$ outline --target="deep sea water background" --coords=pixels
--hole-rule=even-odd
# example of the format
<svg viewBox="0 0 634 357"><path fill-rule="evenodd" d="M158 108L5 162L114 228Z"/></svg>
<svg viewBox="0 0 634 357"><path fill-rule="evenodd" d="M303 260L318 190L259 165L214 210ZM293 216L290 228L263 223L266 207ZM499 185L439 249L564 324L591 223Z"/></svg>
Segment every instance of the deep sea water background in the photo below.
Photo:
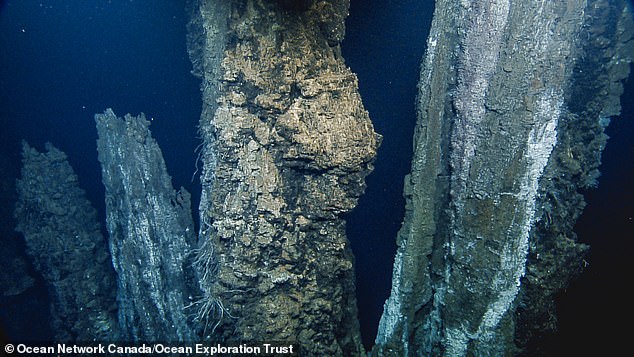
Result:
<svg viewBox="0 0 634 357"><path fill-rule="evenodd" d="M404 176L410 171L413 151L413 136L416 117L415 100L421 62L424 52L434 7L432 1L408 0L364 0L351 2L350 14L346 23L346 36L342 46L343 55L347 63L359 78L359 88L365 107L369 112L376 131L384 137L376 159L374 172L368 176L366 193L361 198L357 207L348 217L347 233L355 255L359 316L364 343L367 349L373 344L384 303L390 294L393 262L396 249L395 239L403 218L405 201L403 197Z"/></svg>
<svg viewBox="0 0 634 357"><path fill-rule="evenodd" d="M196 131L202 105L198 79L190 74L191 66L186 50L186 26L189 16L182 1L144 0L63 0L0 0L0 136L1 176L10 178L11 185L19 175L21 164L21 140L25 140L42 151L47 140L66 153L88 198L97 209L105 233L105 213L104 188L101 182L101 170L97 160L95 114L111 106L118 116L143 112L152 120L151 131L161 146L168 170L176 188L183 186L191 193L196 218L200 191L198 180L191 181L195 168L196 155L194 151L199 142ZM45 328L47 319L38 313L47 311L45 289L40 288L30 301L0 301L0 331L5 328L8 335L23 339L47 339ZM12 228L11 209L2 211L1 224ZM11 207L15 199L2 191L0 206ZM23 313L28 324L12 322ZM0 242L3 246L5 240L16 238L2 236ZM40 308L33 312L35 302Z"/></svg>
<svg viewBox="0 0 634 357"><path fill-rule="evenodd" d="M189 72L191 68L185 47L185 25L188 17L181 2L141 0L131 1L25 1L8 1L0 16L0 67L3 131L13 152L18 152L20 140L25 139L41 149L44 142L49 141L68 154L69 159L90 199L104 217L101 174L96 155L96 131L93 115L111 106L117 115L145 113L148 119L154 118L151 128L153 135L158 138L169 170L177 186L193 187L190 182L196 156L192 154L197 144L196 129L201 107L199 83Z"/></svg>
<svg viewBox="0 0 634 357"><path fill-rule="evenodd" d="M98 210L103 225L105 215L100 170L97 160L94 114L111 106L119 116L144 112L148 118L154 118L151 129L162 150L175 187L184 186L192 193L196 211L200 189L197 180L190 181L195 169L196 128L201 108L198 80L191 75L185 45L187 15L181 1L155 0L67 0L0 0L0 184L0 249L13 241L23 248L22 238L13 232L12 205L15 199L12 186L20 171L20 140L25 139L42 151L44 142L49 141L65 152L89 198ZM363 337L367 348L372 344L384 302L389 294L396 233L400 226L404 210L402 194L403 178L410 168L415 111L414 104L420 64L433 10L433 0L353 0L347 24L347 36L342 47L348 65L358 74L361 94L377 131L385 136L373 172L368 178L366 194L348 218L348 234L356 257L357 291ZM546 341L544 348L550 355L585 354L593 347L601 347L605 351L626 347L630 337L620 323L632 309L628 294L634 233L634 117L634 80L630 82L623 98L624 108L622 118L615 118L608 129L610 139L605 151L599 188L587 193L588 206L577 225L580 239L592 245L587 271L559 298L561 332ZM51 336L46 326L48 306L42 281L19 299L0 297L0 338L46 340Z"/></svg>

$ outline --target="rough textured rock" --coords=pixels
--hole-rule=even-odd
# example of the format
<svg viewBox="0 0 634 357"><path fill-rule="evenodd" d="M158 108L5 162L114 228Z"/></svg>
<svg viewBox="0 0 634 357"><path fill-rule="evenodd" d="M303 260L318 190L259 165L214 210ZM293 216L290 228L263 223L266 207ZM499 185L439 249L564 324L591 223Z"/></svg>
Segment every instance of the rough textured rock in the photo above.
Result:
<svg viewBox="0 0 634 357"><path fill-rule="evenodd" d="M294 2L253 0L225 1L206 0L197 4L198 15L192 20L190 30L203 31L203 35L190 33L190 48L196 73L202 74L204 106L199 127L204 138L200 237L203 251L217 258L205 287L205 298L220 307L214 338L247 341L277 340L299 342L307 355L348 355L361 353L354 288L353 258L346 238L344 214L353 208L364 189L364 178L371 170L379 139L359 98L356 76L344 65L338 46L344 34L344 21L349 3L343 0Z"/></svg>
<svg viewBox="0 0 634 357"><path fill-rule="evenodd" d="M29 271L27 263L21 254L14 241L3 241L2 245L3 249L0 253L0 260L5 263L5 268L0 271L0 288L1 294L0 298L10 296L20 295L34 285L34 280Z"/></svg>
<svg viewBox="0 0 634 357"><path fill-rule="evenodd" d="M544 324L543 315L552 316L552 297L581 266L586 247L575 242L572 226L584 202L578 190L593 183L605 138L602 127L605 118L618 113L619 81L626 77L631 55L624 45L631 36L630 24L614 25L622 15L625 2L587 1L548 2L536 1L486 0L471 2L453 0L437 2L421 75L414 157L411 174L405 180L406 216L398 238L398 249L394 266L392 294L385 305L373 353L377 355L504 355L516 353L515 344L523 345L530 337L530 330ZM591 61L596 61L590 74L579 74ZM600 37L587 43L594 31L600 31ZM613 17L596 19L601 10ZM602 95L594 96L586 91L588 87ZM516 310L519 295L522 308Z"/></svg>
<svg viewBox="0 0 634 357"><path fill-rule="evenodd" d="M634 59L634 26L631 9L624 1L592 1L585 9L583 26L578 38L584 39L579 45L581 54L575 60L571 83L565 99L568 110L560 119L560 136L540 185L537 204L537 220L532 232L527 266L516 313L516 344L522 348L530 342L539 349L541 336L556 329L555 306L553 300L554 295L566 287L570 279L580 273L588 263L582 257L589 247L575 242L574 225L585 205L581 190L595 187L598 183L601 154L607 139L604 130L612 116L620 115L620 97L623 91L622 83L629 75L630 62ZM540 354L539 350L528 350L528 355Z"/></svg>
<svg viewBox="0 0 634 357"><path fill-rule="evenodd" d="M119 307L119 322L123 339L138 341L190 341L195 339L195 333L185 308L196 291L191 256L191 246L195 241L194 226L191 215L190 194L182 188L177 193L172 187L160 149L148 130L149 124L142 113L138 118L126 115L125 119L117 118L110 108L104 114L95 115L99 137L97 144L106 194L107 225L110 237L109 241L113 264L118 276L117 300Z"/></svg>
<svg viewBox="0 0 634 357"><path fill-rule="evenodd" d="M5 268L0 270L0 304L7 306L1 298L6 297L19 295L34 285L34 280L29 271L28 266L24 252L18 245L16 237L18 233L14 231L15 223L12 221L14 213L14 204L17 200L15 181L11 174L14 167L19 165L10 161L9 151L0 145L0 172L4 173L0 177L0 245L4 248L0 250L0 261L4 262ZM5 133L0 139L3 143L9 142L8 133Z"/></svg>
<svg viewBox="0 0 634 357"><path fill-rule="evenodd" d="M41 154L24 142L22 177L16 183L19 196L15 211L17 230L24 235L28 252L37 269L48 283L51 302L52 327L57 341L101 341L116 338L115 276L105 242L97 222L96 212L86 198L83 190L79 188L78 180L67 160L65 154L49 144L45 145L47 152Z"/></svg>
<svg viewBox="0 0 634 357"><path fill-rule="evenodd" d="M227 1L205 2L194 0L191 4L191 19L188 24L187 45L189 56L193 65L192 73L202 79L201 89L203 104L199 129L202 140L202 147L199 153L199 159L203 165L200 179L202 188L199 206L200 222L198 249L196 264L202 296L195 301L196 320L203 325L203 335L207 336L207 329L211 327L210 332L215 332L215 329L224 316L224 308L220 299L214 291L214 284L216 280L218 267L218 257L215 250L215 242L207 237L211 226L211 195L215 179L217 153L214 149L216 134L213 126L209 124L218 106L217 101L220 94L220 78L222 71L221 65L227 40L229 16L231 3Z"/></svg>

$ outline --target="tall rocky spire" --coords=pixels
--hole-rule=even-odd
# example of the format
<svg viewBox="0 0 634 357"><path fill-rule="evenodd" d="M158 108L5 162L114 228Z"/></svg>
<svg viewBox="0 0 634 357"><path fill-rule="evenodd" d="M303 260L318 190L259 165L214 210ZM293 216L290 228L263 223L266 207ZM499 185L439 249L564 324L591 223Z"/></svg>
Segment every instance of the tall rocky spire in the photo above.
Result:
<svg viewBox="0 0 634 357"><path fill-rule="evenodd" d="M352 209L365 188L364 178L371 170L379 139L361 102L356 76L345 65L339 50L349 3L344 0L289 2L253 0L221 1L206 0L199 3L191 25L190 46L196 73L202 75L203 105L200 128L204 140L200 239L203 249L212 250L217 258L213 276L205 287L209 301L222 306L222 320L215 331L224 339L253 341L272 340L299 342L308 354L348 355L361 353L354 284L353 258L345 233L344 214Z"/></svg>
<svg viewBox="0 0 634 357"><path fill-rule="evenodd" d="M618 99L622 91L620 81L627 76L631 55L632 22L624 1L573 1L563 2L492 0L472 1L438 0L420 78L414 160L405 184L407 213L398 237L398 249L394 266L392 292L385 305L374 350L375 355L512 355L516 346L523 347L537 327L552 327L552 297L581 268L586 246L576 243L572 227L582 208L584 199L577 191L594 184L606 136L602 133L608 117L619 114Z"/></svg>

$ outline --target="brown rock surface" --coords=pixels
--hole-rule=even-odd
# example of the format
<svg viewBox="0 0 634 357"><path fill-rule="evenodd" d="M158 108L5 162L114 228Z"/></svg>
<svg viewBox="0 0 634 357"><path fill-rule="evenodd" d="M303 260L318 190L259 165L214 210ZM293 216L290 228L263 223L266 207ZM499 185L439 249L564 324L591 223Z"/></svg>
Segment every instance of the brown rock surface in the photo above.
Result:
<svg viewBox="0 0 634 357"><path fill-rule="evenodd" d="M216 318L222 318L212 337L232 341L295 341L301 343L303 352L310 354L340 355L358 354L362 351L356 315L353 259L345 233L344 214L352 209L365 188L364 177L370 172L380 138L375 132L358 92L357 77L343 64L338 45L343 33L343 20L347 13L348 1L319 1L298 9L276 2L245 0L220 5L210 1L200 2L200 18L191 22L206 34L196 40L203 45L190 53L203 53L202 65L204 106L200 125L204 140L203 198L201 204L201 238L207 252L214 250L217 261L217 274L207 281L207 299L215 299L220 307ZM219 43L224 43L222 56L218 56ZM227 14L229 19L225 26L222 15Z"/></svg>

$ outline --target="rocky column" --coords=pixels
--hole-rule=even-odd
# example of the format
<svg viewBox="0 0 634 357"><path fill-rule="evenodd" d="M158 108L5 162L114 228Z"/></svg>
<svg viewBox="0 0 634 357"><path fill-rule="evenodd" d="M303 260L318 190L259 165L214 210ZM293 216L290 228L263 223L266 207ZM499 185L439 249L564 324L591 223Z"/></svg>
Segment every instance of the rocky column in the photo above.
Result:
<svg viewBox="0 0 634 357"><path fill-rule="evenodd" d="M119 305L119 320L123 339L138 341L192 341L196 339L195 330L186 310L196 292L197 282L194 277L191 247L195 240L194 227L191 215L190 194L182 188L177 193L173 188L160 149L150 133L149 123L142 114L138 117L127 115L121 120L109 109L95 116L99 137L97 144L106 194L106 210L112 260L118 276L117 300Z"/></svg>
<svg viewBox="0 0 634 357"><path fill-rule="evenodd" d="M634 58L634 24L631 6L625 1L591 1L584 10L584 24L579 34L579 55L576 56L570 86L565 96L567 110L560 118L558 140L539 186L535 224L531 233L526 273L523 279L515 315L515 342L518 347L523 348L531 341L538 347L540 338L555 330L557 321L554 300L555 294L566 288L569 281L583 271L588 264L584 259L588 246L576 242L574 226L585 205L583 192L597 186L602 152L608 138L604 131L610 122L610 118L620 115L620 97L623 91L622 82L629 77L630 64ZM527 351L531 354L538 354L538 351Z"/></svg>
<svg viewBox="0 0 634 357"><path fill-rule="evenodd" d="M631 30L607 31L601 26L605 35L603 47L590 46L600 53L598 67L614 76L593 75L581 77L576 73L585 55L590 55L585 28L595 21L588 13L604 7L615 8L612 24L622 16L624 2L586 1L551 2L502 0L463 1L437 1L421 77L414 159L411 173L406 180L407 213L399 236L392 292L385 306L374 352L379 355L391 352L408 355L504 355L512 352L515 344L515 320L525 324L531 318L517 319L514 312L519 296L530 305L539 286L548 286L550 295L580 267L585 247L574 242L570 220L578 217L580 196L575 192L591 181L599 161L574 159L574 168L561 159L563 152L570 158L598 158L604 142L601 126L605 116L615 115L613 102L618 99L622 69L631 59L624 50L617 52L618 36L630 38ZM611 88L601 100L591 99L593 111L585 110L584 98L575 95L579 88L589 85L594 88ZM535 269L531 274L532 294L525 294L527 263ZM553 265L562 267L558 278L548 273ZM547 219L549 226L559 227L548 232L540 228ZM583 147L573 142L573 137L589 143Z"/></svg>
<svg viewBox="0 0 634 357"><path fill-rule="evenodd" d="M50 144L45 145L47 152L41 153L24 142L22 177L17 181L18 199L15 211L17 230L24 235L28 252L37 268L48 284L51 303L52 328L59 342L82 342L114 340L118 337L117 333L115 292L116 288L115 277L105 239L101 233L96 211L85 197L85 192L79 187L78 178L68 162L65 154Z"/></svg>
<svg viewBox="0 0 634 357"><path fill-rule="evenodd" d="M300 342L306 354L348 355L361 353L355 298L353 259L345 233L344 214L354 207L365 186L364 179L371 170L379 139L363 106L357 88L357 77L345 66L339 50L349 3L343 0L294 2L281 1L243 0L229 2L208 0L200 2L194 27L204 32L204 36L194 36L201 45L191 52L203 56L202 60L194 58L202 74L204 107L200 125L205 142L203 181L204 190L201 205L201 241L217 256L217 271L207 285L207 299L214 300L220 311L214 324L219 323L216 335L226 340L256 341L271 340Z"/></svg>

